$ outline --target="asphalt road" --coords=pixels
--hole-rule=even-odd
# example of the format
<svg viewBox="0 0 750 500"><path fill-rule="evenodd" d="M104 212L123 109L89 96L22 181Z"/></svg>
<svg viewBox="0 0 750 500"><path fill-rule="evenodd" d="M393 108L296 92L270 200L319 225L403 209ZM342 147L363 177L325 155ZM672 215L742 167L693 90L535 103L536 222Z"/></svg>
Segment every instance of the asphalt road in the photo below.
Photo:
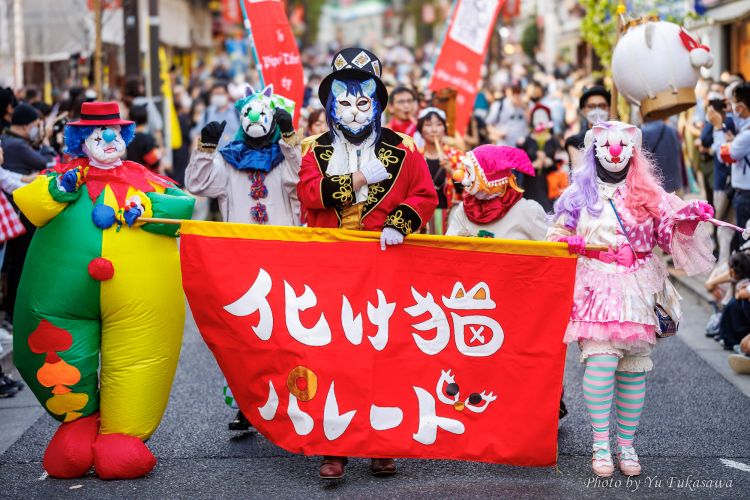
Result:
<svg viewBox="0 0 750 500"><path fill-rule="evenodd" d="M233 413L220 400L221 376L213 358L193 326L188 326L178 372L163 423L148 444L160 462L147 478L130 481L104 482L92 475L78 480L57 480L46 478L40 461L46 445L58 423L29 406L27 418L35 421L0 458L0 498L269 498L466 498L473 497L550 498L750 498L750 399L729 383L677 338L664 340L654 355L656 369L648 377L646 408L635 443L645 472L635 481L616 473L610 481L595 480L590 470L590 432L579 385L582 374L576 347L569 349L566 376L566 400L571 414L561 422L559 467L536 469L463 462L412 460L399 460L399 475L378 480L368 475L368 461L357 459L351 461L344 481L324 484L317 476L318 458L290 455L258 435L228 433L225 426ZM702 330L708 313L688 297L681 332ZM0 400L0 406L10 404L8 400ZM0 420L0 431L8 424Z"/></svg>

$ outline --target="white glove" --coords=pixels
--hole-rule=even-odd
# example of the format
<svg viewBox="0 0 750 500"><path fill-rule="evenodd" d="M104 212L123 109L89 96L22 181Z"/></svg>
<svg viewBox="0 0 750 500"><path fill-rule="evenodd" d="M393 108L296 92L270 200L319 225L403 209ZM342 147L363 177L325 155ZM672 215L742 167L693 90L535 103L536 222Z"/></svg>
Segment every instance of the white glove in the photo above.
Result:
<svg viewBox="0 0 750 500"><path fill-rule="evenodd" d="M381 246L381 250L385 251L387 246L394 245L398 245L402 244L404 240L404 236L397 230L390 227L385 227L382 231L380 240Z"/></svg>
<svg viewBox="0 0 750 500"><path fill-rule="evenodd" d="M383 165L381 161L376 158L373 158L361 168L361 172L364 176L368 184L372 184L383 181L388 178L389 174Z"/></svg>

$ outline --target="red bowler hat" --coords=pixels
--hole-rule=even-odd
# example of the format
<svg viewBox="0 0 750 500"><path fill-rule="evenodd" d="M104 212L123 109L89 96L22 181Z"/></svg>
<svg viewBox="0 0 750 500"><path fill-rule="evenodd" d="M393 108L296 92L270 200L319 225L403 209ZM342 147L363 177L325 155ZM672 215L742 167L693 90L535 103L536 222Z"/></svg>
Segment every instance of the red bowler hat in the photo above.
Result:
<svg viewBox="0 0 750 500"><path fill-rule="evenodd" d="M121 119L120 115L119 104L116 102L83 102L79 121L70 122L66 125L79 126L95 126L118 125L130 125L135 122Z"/></svg>

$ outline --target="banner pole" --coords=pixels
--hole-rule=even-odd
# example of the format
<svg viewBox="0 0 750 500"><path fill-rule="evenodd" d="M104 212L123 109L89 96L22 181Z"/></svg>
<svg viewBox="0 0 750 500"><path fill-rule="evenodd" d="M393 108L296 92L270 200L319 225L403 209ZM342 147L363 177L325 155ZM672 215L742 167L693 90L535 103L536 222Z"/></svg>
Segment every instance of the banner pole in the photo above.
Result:
<svg viewBox="0 0 750 500"><path fill-rule="evenodd" d="M155 218L141 217L136 220L144 223L167 224L175 225L179 225L185 220L181 219Z"/></svg>
<svg viewBox="0 0 750 500"><path fill-rule="evenodd" d="M251 53L258 72L259 82L261 89L265 87L265 84L262 69L256 49L252 32L252 28L246 9L245 0L237 0L239 1L243 17L244 24L250 43Z"/></svg>
<svg viewBox="0 0 750 500"><path fill-rule="evenodd" d="M182 219L155 218L141 217L136 220L143 223L166 224L175 225L179 225L186 220ZM598 251L605 252L609 250L609 247L601 245L586 245L585 248L588 251ZM216 222L220 224L222 222Z"/></svg>

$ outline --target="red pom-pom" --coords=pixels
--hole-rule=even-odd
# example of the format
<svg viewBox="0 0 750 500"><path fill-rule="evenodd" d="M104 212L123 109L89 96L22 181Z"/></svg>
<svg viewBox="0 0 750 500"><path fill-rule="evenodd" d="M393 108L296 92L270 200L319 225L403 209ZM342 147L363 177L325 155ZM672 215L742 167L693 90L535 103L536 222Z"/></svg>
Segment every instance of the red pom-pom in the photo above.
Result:
<svg viewBox="0 0 750 500"><path fill-rule="evenodd" d="M156 459L151 452L139 438L123 434L103 434L98 436L93 446L95 472L100 479L131 479L144 476L150 472L156 464Z"/></svg>
<svg viewBox="0 0 750 500"><path fill-rule="evenodd" d="M92 278L98 281L105 281L111 279L114 274L114 268L112 262L104 258L95 258L88 264L88 272Z"/></svg>
<svg viewBox="0 0 750 500"><path fill-rule="evenodd" d="M49 475L56 478L77 478L85 475L94 464L93 445L99 431L99 414L95 413L87 417L80 418L74 421L61 424L48 445L43 457L43 466Z"/></svg>

